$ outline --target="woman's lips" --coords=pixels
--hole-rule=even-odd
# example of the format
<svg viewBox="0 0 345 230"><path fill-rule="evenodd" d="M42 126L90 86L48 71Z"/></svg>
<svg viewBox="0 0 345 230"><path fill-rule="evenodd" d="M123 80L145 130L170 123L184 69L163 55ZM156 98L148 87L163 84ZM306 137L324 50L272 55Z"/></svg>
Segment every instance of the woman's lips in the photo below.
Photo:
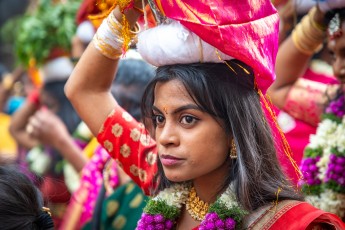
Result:
<svg viewBox="0 0 345 230"><path fill-rule="evenodd" d="M170 155L164 155L164 154L160 156L160 160L162 164L162 165L167 166L175 166L179 164L182 164L180 163L184 160L182 158L178 158Z"/></svg>

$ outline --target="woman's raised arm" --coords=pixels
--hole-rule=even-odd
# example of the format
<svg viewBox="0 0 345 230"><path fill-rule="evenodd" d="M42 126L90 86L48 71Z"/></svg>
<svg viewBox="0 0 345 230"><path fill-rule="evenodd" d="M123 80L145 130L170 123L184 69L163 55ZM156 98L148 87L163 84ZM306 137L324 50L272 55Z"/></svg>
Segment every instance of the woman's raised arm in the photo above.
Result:
<svg viewBox="0 0 345 230"><path fill-rule="evenodd" d="M283 42L279 48L276 61L276 75L277 77L275 81L271 86L268 91L273 103L280 108L283 108L287 99L290 90L304 73L308 66L310 59L316 50L318 50L325 38L326 34L325 29L325 25L323 25L324 15L317 7L313 7L309 12L296 27L291 35ZM308 36L304 36L307 32Z"/></svg>
<svg viewBox="0 0 345 230"><path fill-rule="evenodd" d="M111 59L103 55L95 46L95 41L92 41L87 48L81 57L69 79L65 87L65 91L66 95L71 102L81 118L89 127L93 134L97 135L102 125L106 118L115 106L116 102L110 92L110 87L115 76L118 63L118 58ZM133 26L141 14L138 10L132 9L127 9L125 14L130 26L133 27ZM122 22L122 14L118 7L112 11L117 21ZM136 1L135 8L140 9L142 8L141 1Z"/></svg>

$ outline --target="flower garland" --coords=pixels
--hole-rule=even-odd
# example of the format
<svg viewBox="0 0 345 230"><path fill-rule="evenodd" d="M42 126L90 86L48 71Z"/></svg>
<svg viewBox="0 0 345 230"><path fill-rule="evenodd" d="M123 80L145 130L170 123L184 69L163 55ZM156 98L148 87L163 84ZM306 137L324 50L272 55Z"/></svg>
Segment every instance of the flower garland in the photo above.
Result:
<svg viewBox="0 0 345 230"><path fill-rule="evenodd" d="M306 200L316 207L335 214L342 218L345 216L345 115L345 99L343 93L329 103L322 117L323 118L318 127L315 135L310 135L310 142L307 146L304 152L304 156L300 168L303 174L303 179L299 182L302 187L302 191L306 194Z"/></svg>
<svg viewBox="0 0 345 230"><path fill-rule="evenodd" d="M186 203L191 186L190 184L176 184L168 188L167 188L159 193L157 196L150 200L145 208L140 220L138 222L137 230L142 230L153 229L157 230L174 229L177 221L181 213L182 206ZM231 190L229 186L226 190L210 207L205 217L202 221L199 227L199 230L217 229L226 229L231 230L240 227L242 219L247 213L246 211L242 209L238 203L234 194Z"/></svg>

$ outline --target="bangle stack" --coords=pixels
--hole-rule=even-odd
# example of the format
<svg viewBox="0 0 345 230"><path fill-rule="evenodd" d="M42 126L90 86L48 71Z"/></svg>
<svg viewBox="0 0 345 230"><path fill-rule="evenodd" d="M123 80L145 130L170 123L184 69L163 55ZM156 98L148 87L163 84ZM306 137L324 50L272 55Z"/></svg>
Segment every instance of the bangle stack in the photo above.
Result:
<svg viewBox="0 0 345 230"><path fill-rule="evenodd" d="M306 16L303 17L301 22L295 28L292 33L292 39L295 46L299 51L307 55L311 55L316 52L322 49L323 42L326 36L326 28L313 20L317 10L316 7L313 7Z"/></svg>
<svg viewBox="0 0 345 230"><path fill-rule="evenodd" d="M133 6L131 0L129 3L125 1L122 4L121 1L117 3L122 13L122 17L121 22L118 21L113 12L111 12L108 16L102 23L98 29L93 39L93 43L96 48L105 56L111 59L117 59L121 57L121 55L125 54L128 49L132 43L136 41L136 37L139 31L139 26L135 27L134 31L130 29L130 26L126 18L125 14L123 14L125 10L134 8L137 11L139 8Z"/></svg>

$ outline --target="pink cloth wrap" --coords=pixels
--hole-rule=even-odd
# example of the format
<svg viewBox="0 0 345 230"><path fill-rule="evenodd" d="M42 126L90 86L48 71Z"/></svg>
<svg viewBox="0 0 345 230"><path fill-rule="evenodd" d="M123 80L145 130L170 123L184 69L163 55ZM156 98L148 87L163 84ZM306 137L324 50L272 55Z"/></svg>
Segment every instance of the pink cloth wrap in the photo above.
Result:
<svg viewBox="0 0 345 230"><path fill-rule="evenodd" d="M183 25L202 39L224 53L245 63L253 68L258 88L265 94L267 89L275 79L274 67L278 46L279 16L276 10L269 0L233 0L229 1L207 0L196 1L194 0L155 0L157 6L166 17L179 21Z"/></svg>

